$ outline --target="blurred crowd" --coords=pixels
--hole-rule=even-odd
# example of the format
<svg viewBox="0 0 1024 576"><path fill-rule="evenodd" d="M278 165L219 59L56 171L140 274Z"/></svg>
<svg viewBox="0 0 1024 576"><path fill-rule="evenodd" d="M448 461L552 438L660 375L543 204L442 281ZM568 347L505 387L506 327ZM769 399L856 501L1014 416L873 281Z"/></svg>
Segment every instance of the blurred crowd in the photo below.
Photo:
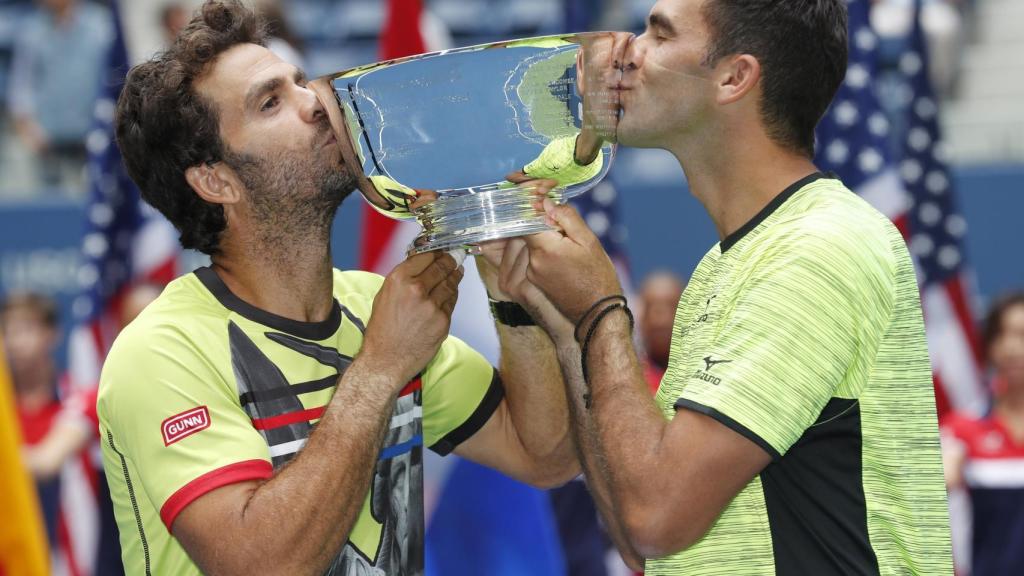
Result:
<svg viewBox="0 0 1024 576"><path fill-rule="evenodd" d="M114 35L113 12L106 3L89 0L8 0L0 3L6 22L0 29L0 142L0 197L63 196L81 199L87 184L86 165L97 97L100 93L109 51ZM271 0L259 0L258 4L274 36L270 47L284 59L297 65L302 66L302 40L288 27L281 4ZM162 5L154 4L152 18L159 22L163 43L170 42L191 17L192 3L180 0L172 0Z"/></svg>
<svg viewBox="0 0 1024 576"><path fill-rule="evenodd" d="M91 0L0 0L0 133L0 200L40 197L82 198L87 184L86 167L94 107L114 29L110 6ZM959 531L958 564L977 576L1024 572L1024 448L1024 293L1014 293L994 301L981 330L992 403L984 415L944 414L942 424L948 486L967 497L973 532ZM95 398L65 385L55 357L61 332L56 304L37 294L7 295L0 304L0 330L17 399L17 412L25 445L22 456L36 482L47 525L47 534L55 548L60 538L60 471L74 464L96 481L102 501L103 476L93 455L96 443ZM654 393L668 362L675 310L686 281L661 270L644 279L637 296L639 345L645 352L645 370ZM967 0L925 0L924 26L929 34L933 80L943 98L956 98L963 45L971 39L973 3ZM275 36L271 48L286 60L301 66L344 47L342 38L310 37L309 27L297 26L296 21L310 20L292 7L314 4L345 4L345 0L307 0L297 3L265 1L260 3ZM875 0L872 22L882 41L882 66L897 67L915 0ZM639 29L652 0L590 0L594 13L590 29ZM109 516L100 515L95 574L116 574L121 569L115 529ZM188 20L193 3L183 1L154 4L151 16L168 42ZM144 284L127 297L122 324L127 324L161 289ZM594 575L593 557L568 557L571 574ZM549 26L513 30L519 36L558 31L560 22ZM563 537L587 535L587 531L565 518ZM427 0L427 7L444 17L444 4ZM495 39L457 36L459 45ZM596 532L605 549L611 545ZM328 71L313 68L311 76ZM579 493L569 493L564 498L579 498ZM590 526L598 529L595 515Z"/></svg>
<svg viewBox="0 0 1024 576"><path fill-rule="evenodd" d="M85 169L93 111L113 33L111 8L98 0L0 0L0 129L0 199L55 196L82 198L87 183ZM335 35L309 24L310 19L336 8L352 20L381 17L368 12L383 10L383 3L367 3L356 0L260 0L264 13L275 25L276 38L271 48L289 62L303 63L303 48L310 39L311 61L333 56L353 42L372 43L376 39L362 37L352 26L337 26ZM963 45L968 36L972 3L967 0L925 0L924 25L929 34L932 57L932 76L943 95L955 94ZM480 37L467 36L465 26L449 17L451 1L428 0L425 4L433 13L444 17L431 19L433 29L444 28L452 20L451 31L459 35L459 45L494 40L493 35L525 35L558 32L561 22L540 23L551 18L551 3L521 2L517 12L535 12L533 22L528 14L510 19L506 30L480 29ZM882 39L883 59L894 68L912 17L913 0L875 0L872 23ZM587 0L590 29L640 29L651 0ZM148 17L159 25L165 41L186 23L193 4L184 0L172 0L163 4L153 2ZM475 12L469 4L487 4L488 0L474 0L461 9L462 14ZM327 70L310 70L314 75Z"/></svg>

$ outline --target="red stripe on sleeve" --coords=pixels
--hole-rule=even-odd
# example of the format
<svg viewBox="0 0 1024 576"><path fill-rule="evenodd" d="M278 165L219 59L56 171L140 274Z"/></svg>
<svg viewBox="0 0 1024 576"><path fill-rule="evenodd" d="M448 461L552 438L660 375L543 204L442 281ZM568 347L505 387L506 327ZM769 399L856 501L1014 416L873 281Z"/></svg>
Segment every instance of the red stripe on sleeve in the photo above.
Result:
<svg viewBox="0 0 1024 576"><path fill-rule="evenodd" d="M166 500L161 508L160 515L169 533L176 517L185 507L201 496L217 488L231 484L245 481L267 479L273 475L273 469L269 461L257 459L234 463L206 473L193 480L178 490Z"/></svg>
<svg viewBox="0 0 1024 576"><path fill-rule="evenodd" d="M294 423L319 419L326 410L326 406L322 407L287 413L272 417L253 419L252 422L254 427L259 430L266 430L273 429L289 425Z"/></svg>

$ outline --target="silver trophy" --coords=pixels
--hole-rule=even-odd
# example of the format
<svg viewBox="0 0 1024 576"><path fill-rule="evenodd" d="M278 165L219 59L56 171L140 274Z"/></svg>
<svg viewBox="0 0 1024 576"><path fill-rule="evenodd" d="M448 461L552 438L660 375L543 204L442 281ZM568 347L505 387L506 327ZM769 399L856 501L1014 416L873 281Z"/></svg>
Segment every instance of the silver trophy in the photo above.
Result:
<svg viewBox="0 0 1024 576"><path fill-rule="evenodd" d="M615 154L615 130L618 118L618 63L613 60L613 34L598 32L514 40L420 55L371 64L324 76L310 83L326 107L348 166L359 166L358 186L365 199L377 210L390 218L417 219L424 229L411 246L414 253L468 247L487 240L524 235L550 229L536 208L538 181L545 181L548 196L560 203L595 186L607 173Z"/></svg>

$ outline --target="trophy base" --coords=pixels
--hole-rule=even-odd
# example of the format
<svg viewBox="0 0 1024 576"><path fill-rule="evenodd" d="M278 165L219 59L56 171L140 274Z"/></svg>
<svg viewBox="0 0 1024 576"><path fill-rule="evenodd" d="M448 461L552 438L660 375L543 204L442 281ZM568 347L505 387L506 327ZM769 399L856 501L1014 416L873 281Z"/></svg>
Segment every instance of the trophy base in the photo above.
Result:
<svg viewBox="0 0 1024 576"><path fill-rule="evenodd" d="M534 189L505 184L471 189L460 195L441 194L437 200L416 210L415 214L424 231L413 241L411 252L416 254L437 250L447 250L470 247L485 241L521 236L557 229L545 223L545 214L534 207L539 198ZM547 196L557 201L562 200L562 189L556 188Z"/></svg>

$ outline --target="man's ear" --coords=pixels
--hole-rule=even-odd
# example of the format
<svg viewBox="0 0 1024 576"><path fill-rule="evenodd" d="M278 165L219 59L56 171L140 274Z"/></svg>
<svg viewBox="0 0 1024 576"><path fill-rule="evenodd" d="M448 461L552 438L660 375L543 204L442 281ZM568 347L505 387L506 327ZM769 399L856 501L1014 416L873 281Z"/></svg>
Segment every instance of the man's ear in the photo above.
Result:
<svg viewBox="0 0 1024 576"><path fill-rule="evenodd" d="M242 189L241 184L231 168L222 162L216 162L196 165L187 169L185 173L186 181L199 197L210 203L225 205L234 204L240 201L242 196Z"/></svg>
<svg viewBox="0 0 1024 576"><path fill-rule="evenodd" d="M740 54L723 59L722 63L718 66L719 70L717 76L717 99L719 104L729 104L737 102L753 91L761 76L761 65L757 58L749 54Z"/></svg>

